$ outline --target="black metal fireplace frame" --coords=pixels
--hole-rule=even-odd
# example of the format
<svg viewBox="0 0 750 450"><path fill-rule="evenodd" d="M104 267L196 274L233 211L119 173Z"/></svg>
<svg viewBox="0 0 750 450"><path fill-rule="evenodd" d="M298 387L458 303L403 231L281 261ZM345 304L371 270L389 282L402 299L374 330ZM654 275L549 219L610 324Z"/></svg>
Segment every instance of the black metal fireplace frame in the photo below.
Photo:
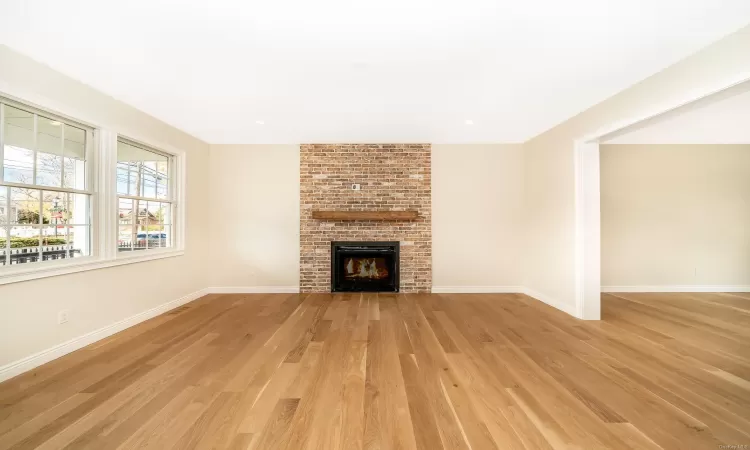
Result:
<svg viewBox="0 0 750 450"><path fill-rule="evenodd" d="M400 268L400 242L396 241L331 241L331 292L399 292L400 286L399 276ZM351 289L345 285L344 280L340 280L338 276L338 270L340 259L348 255L353 256L368 256L372 257L381 256L390 256L393 260L393 269L390 283L388 287L393 289L386 290L374 288L376 284L383 284L381 283L371 283L361 282L361 289Z"/></svg>

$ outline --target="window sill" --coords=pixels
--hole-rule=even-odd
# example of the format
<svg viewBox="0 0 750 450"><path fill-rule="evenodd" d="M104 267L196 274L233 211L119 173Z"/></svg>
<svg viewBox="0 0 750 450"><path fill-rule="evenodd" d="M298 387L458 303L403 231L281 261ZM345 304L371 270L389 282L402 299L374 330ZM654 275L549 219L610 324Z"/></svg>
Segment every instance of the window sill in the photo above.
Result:
<svg viewBox="0 0 750 450"><path fill-rule="evenodd" d="M166 251L157 251L144 255L138 255L118 256L113 259L109 259L105 260L92 257L85 257L81 258L77 261L61 261L61 265L55 262L41 263L29 263L32 264L40 264L41 266L29 268L24 267L17 270L13 268L9 269L0 265L0 285L8 284L87 271L136 263L162 259L176 257L184 255L184 250L170 250Z"/></svg>

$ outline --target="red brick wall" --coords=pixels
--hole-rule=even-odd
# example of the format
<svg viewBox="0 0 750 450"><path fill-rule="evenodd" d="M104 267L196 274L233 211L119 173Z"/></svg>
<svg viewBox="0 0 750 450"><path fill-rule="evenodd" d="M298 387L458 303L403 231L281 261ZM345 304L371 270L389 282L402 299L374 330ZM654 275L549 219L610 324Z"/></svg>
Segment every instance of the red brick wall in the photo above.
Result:
<svg viewBox="0 0 750 450"><path fill-rule="evenodd" d="M431 197L431 146L427 144L302 144L301 148L300 169L300 201L301 207L300 244L300 288L302 292L330 292L330 241L400 241L400 292L429 292L432 284ZM324 221L311 219L312 210L418 210L420 218L414 221ZM361 191L351 190L351 184L361 184Z"/></svg>

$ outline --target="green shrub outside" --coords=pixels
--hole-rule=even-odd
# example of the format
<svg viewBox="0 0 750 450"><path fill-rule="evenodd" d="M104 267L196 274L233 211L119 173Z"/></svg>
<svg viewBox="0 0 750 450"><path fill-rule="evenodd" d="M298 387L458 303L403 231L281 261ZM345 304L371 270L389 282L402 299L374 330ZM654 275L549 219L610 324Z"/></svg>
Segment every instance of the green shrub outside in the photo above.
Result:
<svg viewBox="0 0 750 450"><path fill-rule="evenodd" d="M35 238L11 238L10 240L11 248L35 247L39 245L39 238L33 237ZM64 238L45 237L43 241L43 245L62 245L66 243ZM6 239L0 238L0 249L4 249L6 246Z"/></svg>

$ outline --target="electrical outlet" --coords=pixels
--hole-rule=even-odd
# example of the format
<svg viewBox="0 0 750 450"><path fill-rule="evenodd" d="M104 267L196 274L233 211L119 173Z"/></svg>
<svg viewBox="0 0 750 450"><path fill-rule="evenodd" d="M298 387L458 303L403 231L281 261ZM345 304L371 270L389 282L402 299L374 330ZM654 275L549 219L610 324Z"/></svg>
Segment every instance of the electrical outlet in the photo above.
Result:
<svg viewBox="0 0 750 450"><path fill-rule="evenodd" d="M67 310L62 310L58 312L58 324L63 324L68 322L69 320L69 311Z"/></svg>

